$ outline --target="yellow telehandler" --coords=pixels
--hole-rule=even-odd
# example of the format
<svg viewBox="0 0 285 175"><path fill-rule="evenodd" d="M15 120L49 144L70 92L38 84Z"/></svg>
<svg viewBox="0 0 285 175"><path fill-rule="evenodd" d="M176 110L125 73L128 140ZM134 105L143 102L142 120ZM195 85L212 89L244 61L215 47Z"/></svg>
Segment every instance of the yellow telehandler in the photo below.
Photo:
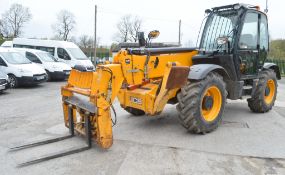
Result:
<svg viewBox="0 0 285 175"><path fill-rule="evenodd" d="M82 66L75 66L71 73L67 83L61 90L65 126L70 130L70 136L44 141L43 144L68 138L74 135L74 131L86 137L88 145L86 147L72 150L59 154L27 162L22 165L38 162L84 150L90 148L92 139L102 148L106 149L111 147L113 142L111 108L115 112L112 104L117 96L122 108L133 115L143 115L154 116L160 114L167 103L177 104L178 116L183 126L192 133L200 133L204 134L215 130L221 122L226 100L230 99L234 100L243 98L247 98L249 108L254 112L262 113L271 110L277 95L277 79L281 79L278 66L272 63L265 63L269 48L269 42L267 16L256 6L241 4L234 4L206 10L206 19L198 48L151 48L150 40L160 35L158 31L151 31L146 40L142 32L138 34L141 48L129 48L120 50L110 64L97 65L95 72L90 72ZM23 148L27 145L23 145L14 149Z"/></svg>

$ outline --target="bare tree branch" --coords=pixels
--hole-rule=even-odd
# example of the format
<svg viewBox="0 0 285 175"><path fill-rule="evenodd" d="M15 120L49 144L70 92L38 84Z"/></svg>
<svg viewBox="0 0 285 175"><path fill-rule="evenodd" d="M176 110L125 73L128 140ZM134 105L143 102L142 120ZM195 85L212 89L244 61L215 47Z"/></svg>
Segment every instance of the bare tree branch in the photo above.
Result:
<svg viewBox="0 0 285 175"><path fill-rule="evenodd" d="M2 16L0 28L0 32L6 37L19 37L22 33L23 32L22 30L24 26L24 24L28 22L32 19L32 15L30 12L29 8L25 7L24 7L20 4L12 4L9 10L5 12Z"/></svg>
<svg viewBox="0 0 285 175"><path fill-rule="evenodd" d="M117 24L117 27L118 31L116 34L115 39L119 42L136 42L137 40L137 32L141 30L142 24L142 20L138 17L136 16L134 17L130 15L124 15Z"/></svg>
<svg viewBox="0 0 285 175"><path fill-rule="evenodd" d="M80 48L85 48L83 49L92 48L93 45L93 41L92 37L91 37L87 35L82 35L79 37L79 41L78 44Z"/></svg>
<svg viewBox="0 0 285 175"><path fill-rule="evenodd" d="M51 26L56 34L57 37L55 38L58 38L62 40L66 41L70 39L70 34L75 28L76 23L75 18L75 16L70 12L66 10L63 10L59 12L57 16L57 22Z"/></svg>

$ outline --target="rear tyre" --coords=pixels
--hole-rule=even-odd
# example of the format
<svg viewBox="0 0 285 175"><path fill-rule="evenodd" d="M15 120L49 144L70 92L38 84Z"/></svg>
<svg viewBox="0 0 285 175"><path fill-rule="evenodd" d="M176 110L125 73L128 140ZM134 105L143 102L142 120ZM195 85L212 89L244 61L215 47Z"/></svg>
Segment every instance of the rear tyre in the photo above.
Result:
<svg viewBox="0 0 285 175"><path fill-rule="evenodd" d="M267 71L263 71L260 75L259 81L255 91L251 98L246 101L248 101L248 105L251 111L258 113L262 113L267 112L272 109L273 106L276 99L277 91L277 86L276 73L272 70L265 70Z"/></svg>
<svg viewBox="0 0 285 175"><path fill-rule="evenodd" d="M177 109L179 113L179 118L182 125L189 131L195 133L200 133L204 134L212 131L216 129L222 121L222 117L225 106L226 97L227 95L226 86L222 78L219 74L215 73L209 73L206 78L200 81L188 82L186 86L182 88L180 93L178 95L178 102Z"/></svg>
<svg viewBox="0 0 285 175"><path fill-rule="evenodd" d="M134 108L130 107L126 107L125 110L129 113L135 116L140 116L145 115L145 112L141 110Z"/></svg>
<svg viewBox="0 0 285 175"><path fill-rule="evenodd" d="M9 80L10 82L10 86L11 88L15 88L18 87L18 82L17 78L13 75L8 75Z"/></svg>

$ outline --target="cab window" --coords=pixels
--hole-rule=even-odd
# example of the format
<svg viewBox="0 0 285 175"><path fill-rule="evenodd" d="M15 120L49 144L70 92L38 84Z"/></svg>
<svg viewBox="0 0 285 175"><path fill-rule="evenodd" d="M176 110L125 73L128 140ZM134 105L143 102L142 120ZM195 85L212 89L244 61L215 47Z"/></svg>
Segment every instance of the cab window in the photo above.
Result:
<svg viewBox="0 0 285 175"><path fill-rule="evenodd" d="M70 57L65 49L61 48L57 48L57 53L59 58L66 60L70 60Z"/></svg>
<svg viewBox="0 0 285 175"><path fill-rule="evenodd" d="M27 58L31 61L35 63L41 63L41 62L38 58L37 56L32 53L28 52L26 52L26 58Z"/></svg>
<svg viewBox="0 0 285 175"><path fill-rule="evenodd" d="M242 49L257 49L257 47L258 41L257 43L258 35L258 14L256 13L248 13L245 18L243 27L239 42L239 48Z"/></svg>
<svg viewBox="0 0 285 175"><path fill-rule="evenodd" d="M260 49L262 50L266 50L266 52L269 48L269 41L268 37L269 39L268 33L267 20L265 16L266 15L261 15L260 26Z"/></svg>
<svg viewBox="0 0 285 175"><path fill-rule="evenodd" d="M54 48L52 47L46 47L40 46L36 46L36 49L39 50L45 51L50 53L50 54L54 55Z"/></svg>

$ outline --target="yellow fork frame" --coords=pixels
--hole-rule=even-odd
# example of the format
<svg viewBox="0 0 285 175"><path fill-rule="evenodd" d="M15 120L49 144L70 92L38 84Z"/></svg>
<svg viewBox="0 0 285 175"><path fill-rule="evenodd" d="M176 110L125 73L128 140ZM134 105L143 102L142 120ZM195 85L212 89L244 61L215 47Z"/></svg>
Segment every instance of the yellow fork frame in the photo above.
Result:
<svg viewBox="0 0 285 175"><path fill-rule="evenodd" d="M68 81L67 85L63 87L61 91L63 98L63 103L64 121L66 126L68 127L68 104L65 103L65 99L69 98L77 94L85 96L89 98L89 103L97 107L97 114L88 114L91 118L91 124L92 128L96 128L92 132L93 139L97 142L99 146L103 148L110 148L113 142L112 129L112 124L111 120L110 107L114 100L121 87L123 80L123 76L120 64L109 64L107 65L98 66L98 67L96 72L80 72L76 70L72 70ZM82 122L84 122L84 115L86 115L86 111L77 107L78 106L73 106L73 114L75 125L75 130L80 134L84 135L84 129L82 126ZM76 110L79 114L79 120L76 116Z"/></svg>

